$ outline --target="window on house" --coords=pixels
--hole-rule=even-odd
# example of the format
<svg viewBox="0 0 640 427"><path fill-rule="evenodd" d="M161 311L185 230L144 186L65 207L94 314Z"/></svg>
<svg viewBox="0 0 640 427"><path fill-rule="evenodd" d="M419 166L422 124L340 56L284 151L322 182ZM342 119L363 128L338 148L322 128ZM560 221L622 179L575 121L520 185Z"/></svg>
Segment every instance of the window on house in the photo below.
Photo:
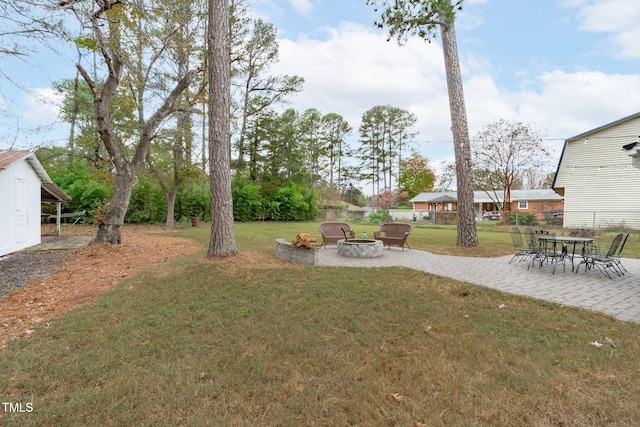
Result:
<svg viewBox="0 0 640 427"><path fill-rule="evenodd" d="M519 201L518 208L521 210L527 210L528 208L528 201Z"/></svg>

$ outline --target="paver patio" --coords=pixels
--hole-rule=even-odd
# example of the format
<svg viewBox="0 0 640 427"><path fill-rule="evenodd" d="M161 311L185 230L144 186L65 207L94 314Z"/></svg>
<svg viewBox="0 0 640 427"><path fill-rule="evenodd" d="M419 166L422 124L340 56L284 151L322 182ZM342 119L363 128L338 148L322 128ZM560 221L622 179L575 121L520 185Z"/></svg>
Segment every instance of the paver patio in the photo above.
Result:
<svg viewBox="0 0 640 427"><path fill-rule="evenodd" d="M527 262L514 262L509 264L512 255L495 258L463 257L440 255L415 249L401 251L399 248L385 249L382 257L365 259L339 257L335 246L328 246L320 251L318 258L319 265L328 266L348 266L365 268L398 266L410 268L515 294L528 296L567 305L582 307L603 312L625 321L640 322L640 259L623 259L623 264L629 272L622 276L614 276L611 280L596 270L588 271L582 269L576 274L571 271L571 266L567 265L566 273L559 269L552 276L552 268L538 267L527 270Z"/></svg>

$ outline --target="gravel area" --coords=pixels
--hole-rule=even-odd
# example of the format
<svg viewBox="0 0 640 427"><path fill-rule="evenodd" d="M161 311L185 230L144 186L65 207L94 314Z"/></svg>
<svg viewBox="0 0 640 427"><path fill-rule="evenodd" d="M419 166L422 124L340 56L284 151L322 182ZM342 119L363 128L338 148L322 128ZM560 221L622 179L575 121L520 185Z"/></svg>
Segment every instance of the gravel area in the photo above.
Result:
<svg viewBox="0 0 640 427"><path fill-rule="evenodd" d="M94 238L90 236L42 236L42 241L40 245L0 257L0 299L13 290L25 287L30 280L48 275L61 265L65 258L74 250L89 243Z"/></svg>

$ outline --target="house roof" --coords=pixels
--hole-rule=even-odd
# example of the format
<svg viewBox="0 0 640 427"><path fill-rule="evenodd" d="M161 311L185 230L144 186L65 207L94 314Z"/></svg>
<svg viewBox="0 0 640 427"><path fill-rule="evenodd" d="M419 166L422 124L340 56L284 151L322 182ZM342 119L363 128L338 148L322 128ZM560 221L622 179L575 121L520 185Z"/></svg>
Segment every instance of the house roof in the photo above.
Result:
<svg viewBox="0 0 640 427"><path fill-rule="evenodd" d="M613 127L627 121L640 117L640 112L636 113L617 120L590 130L569 138L565 142L565 146L568 141L584 138L594 133L599 132L603 130L608 128Z"/></svg>
<svg viewBox="0 0 640 427"><path fill-rule="evenodd" d="M550 188L548 189L543 189L521 190L512 190L511 195L511 201L525 201L548 200L555 200L559 201L563 198Z"/></svg>
<svg viewBox="0 0 640 427"><path fill-rule="evenodd" d="M525 201L548 200L562 200L562 197L557 194L553 189L536 189L534 190L511 190L511 201ZM410 200L410 202L434 203L451 202L457 202L457 192L423 192ZM496 201L483 191L474 191L474 203L490 203ZM496 192L495 198L502 201L502 190Z"/></svg>
<svg viewBox="0 0 640 427"><path fill-rule="evenodd" d="M430 202L435 203L444 203L457 202L457 196L454 192L453 194L444 193L439 196L434 198L435 199L430 200Z"/></svg>
<svg viewBox="0 0 640 427"><path fill-rule="evenodd" d="M6 150L0 150L0 170L3 170L20 161L28 161L31 166L41 180L41 203L53 203L71 200L71 197L69 196L53 182L35 155L35 154L28 151Z"/></svg>
<svg viewBox="0 0 640 427"><path fill-rule="evenodd" d="M410 198L410 202L423 202L434 203L453 202L457 202L457 192L423 192L411 199Z"/></svg>
<svg viewBox="0 0 640 427"><path fill-rule="evenodd" d="M640 117L640 112L635 113L617 120L598 127L587 131L566 139L564 143L563 147L558 163L553 181L551 187L555 188L556 181L564 156L567 145L571 141L582 139L587 137L592 134L618 125L627 121L635 119Z"/></svg>

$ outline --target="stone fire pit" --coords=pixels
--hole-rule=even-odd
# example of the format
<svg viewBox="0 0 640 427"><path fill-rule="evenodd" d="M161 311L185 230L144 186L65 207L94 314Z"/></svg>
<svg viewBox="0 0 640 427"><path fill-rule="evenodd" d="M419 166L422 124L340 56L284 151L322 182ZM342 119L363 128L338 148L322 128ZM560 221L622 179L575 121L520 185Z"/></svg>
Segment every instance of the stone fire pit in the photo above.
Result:
<svg viewBox="0 0 640 427"><path fill-rule="evenodd" d="M339 255L347 257L358 258L373 258L382 256L383 252L383 242L379 240L369 239L349 239L347 240L339 240L337 243L337 251Z"/></svg>

